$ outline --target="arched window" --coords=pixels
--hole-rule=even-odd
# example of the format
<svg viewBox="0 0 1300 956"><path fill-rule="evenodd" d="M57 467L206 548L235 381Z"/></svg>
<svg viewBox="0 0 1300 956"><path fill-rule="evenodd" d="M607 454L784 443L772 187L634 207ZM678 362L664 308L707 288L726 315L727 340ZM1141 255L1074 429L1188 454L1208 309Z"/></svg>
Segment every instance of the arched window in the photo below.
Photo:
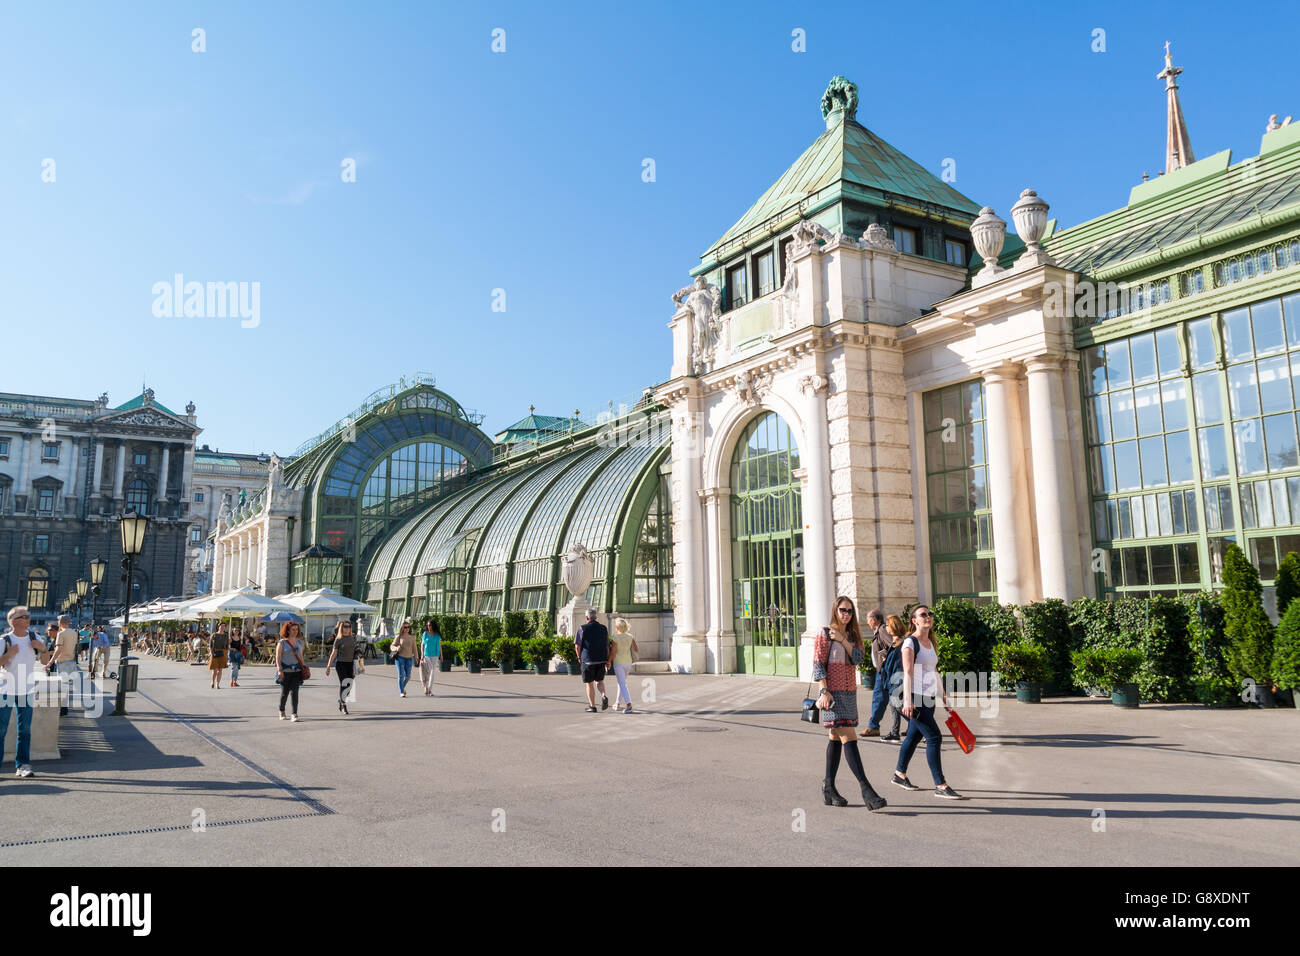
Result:
<svg viewBox="0 0 1300 956"><path fill-rule="evenodd" d="M33 568L27 576L25 603L29 609L43 609L47 606L49 594L49 573L42 568Z"/></svg>
<svg viewBox="0 0 1300 956"><path fill-rule="evenodd" d="M126 505L128 510L133 510L139 514L145 515L149 514L150 496L149 484L144 479L136 479L129 484L126 496Z"/></svg>

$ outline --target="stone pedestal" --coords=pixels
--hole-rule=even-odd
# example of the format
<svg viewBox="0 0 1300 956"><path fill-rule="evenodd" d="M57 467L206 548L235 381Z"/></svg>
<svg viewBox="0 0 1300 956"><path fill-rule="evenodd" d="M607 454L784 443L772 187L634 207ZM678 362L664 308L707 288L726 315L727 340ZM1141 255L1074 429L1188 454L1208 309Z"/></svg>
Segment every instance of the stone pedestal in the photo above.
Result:
<svg viewBox="0 0 1300 956"><path fill-rule="evenodd" d="M58 746L59 734L59 710L57 706L35 706L33 709L31 749L31 757L32 761L61 759L61 754ZM17 739L17 712L10 712L2 762L11 766L16 751Z"/></svg>
<svg viewBox="0 0 1300 956"><path fill-rule="evenodd" d="M575 639L579 628L586 623L586 611L592 606L580 597L574 597L564 606L557 611L556 620L556 633L566 636L571 640Z"/></svg>
<svg viewBox="0 0 1300 956"><path fill-rule="evenodd" d="M672 646L671 659L674 672L695 674L707 672L707 646L704 641L696 639L689 639L674 637Z"/></svg>

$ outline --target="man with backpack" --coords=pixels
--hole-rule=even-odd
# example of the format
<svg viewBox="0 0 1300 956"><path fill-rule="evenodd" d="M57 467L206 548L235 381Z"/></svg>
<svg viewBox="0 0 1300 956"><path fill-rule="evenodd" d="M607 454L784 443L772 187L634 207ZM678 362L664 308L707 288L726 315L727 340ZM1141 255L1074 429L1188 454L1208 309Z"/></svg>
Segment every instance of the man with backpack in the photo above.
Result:
<svg viewBox="0 0 1300 956"><path fill-rule="evenodd" d="M17 737L15 753L16 776L21 778L30 777L33 773L30 763L31 728L33 712L33 698L38 656L46 651L45 644L28 631L31 618L27 607L17 606L6 612L10 630L0 638L0 759L2 759L11 713L17 713Z"/></svg>
<svg viewBox="0 0 1300 956"><path fill-rule="evenodd" d="M898 703L893 704L893 723L890 732L882 736L879 727L885 711L891 704L891 698L898 696L902 680L901 644L903 627L901 619L892 615L887 623L879 610L872 610L867 617L868 625L874 631L871 647L872 660L876 673L871 712L866 729L858 735L863 738L878 737L885 741L896 742L900 740L901 713Z"/></svg>

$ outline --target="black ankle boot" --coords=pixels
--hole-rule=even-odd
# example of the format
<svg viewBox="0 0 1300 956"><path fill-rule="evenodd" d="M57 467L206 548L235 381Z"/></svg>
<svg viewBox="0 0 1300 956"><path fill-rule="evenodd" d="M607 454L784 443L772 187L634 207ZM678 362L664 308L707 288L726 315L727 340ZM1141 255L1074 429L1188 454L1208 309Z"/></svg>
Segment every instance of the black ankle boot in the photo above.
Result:
<svg viewBox="0 0 1300 956"><path fill-rule="evenodd" d="M843 807L848 805L848 801L835 790L834 781L823 779L822 794L826 805L831 805L839 807Z"/></svg>
<svg viewBox="0 0 1300 956"><path fill-rule="evenodd" d="M869 782L861 782L861 790L864 801L868 809L873 811L884 807L888 804L885 799L879 796Z"/></svg>

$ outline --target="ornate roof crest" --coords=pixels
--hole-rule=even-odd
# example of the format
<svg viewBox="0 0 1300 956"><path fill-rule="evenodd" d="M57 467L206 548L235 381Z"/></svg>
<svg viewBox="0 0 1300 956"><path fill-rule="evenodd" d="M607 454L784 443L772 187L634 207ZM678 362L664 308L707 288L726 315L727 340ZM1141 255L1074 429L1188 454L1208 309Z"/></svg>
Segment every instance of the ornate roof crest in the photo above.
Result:
<svg viewBox="0 0 1300 956"><path fill-rule="evenodd" d="M830 81L821 101L821 113L825 120L834 112L841 111L851 118L856 115L859 99L859 93L857 85L842 75L836 75Z"/></svg>

